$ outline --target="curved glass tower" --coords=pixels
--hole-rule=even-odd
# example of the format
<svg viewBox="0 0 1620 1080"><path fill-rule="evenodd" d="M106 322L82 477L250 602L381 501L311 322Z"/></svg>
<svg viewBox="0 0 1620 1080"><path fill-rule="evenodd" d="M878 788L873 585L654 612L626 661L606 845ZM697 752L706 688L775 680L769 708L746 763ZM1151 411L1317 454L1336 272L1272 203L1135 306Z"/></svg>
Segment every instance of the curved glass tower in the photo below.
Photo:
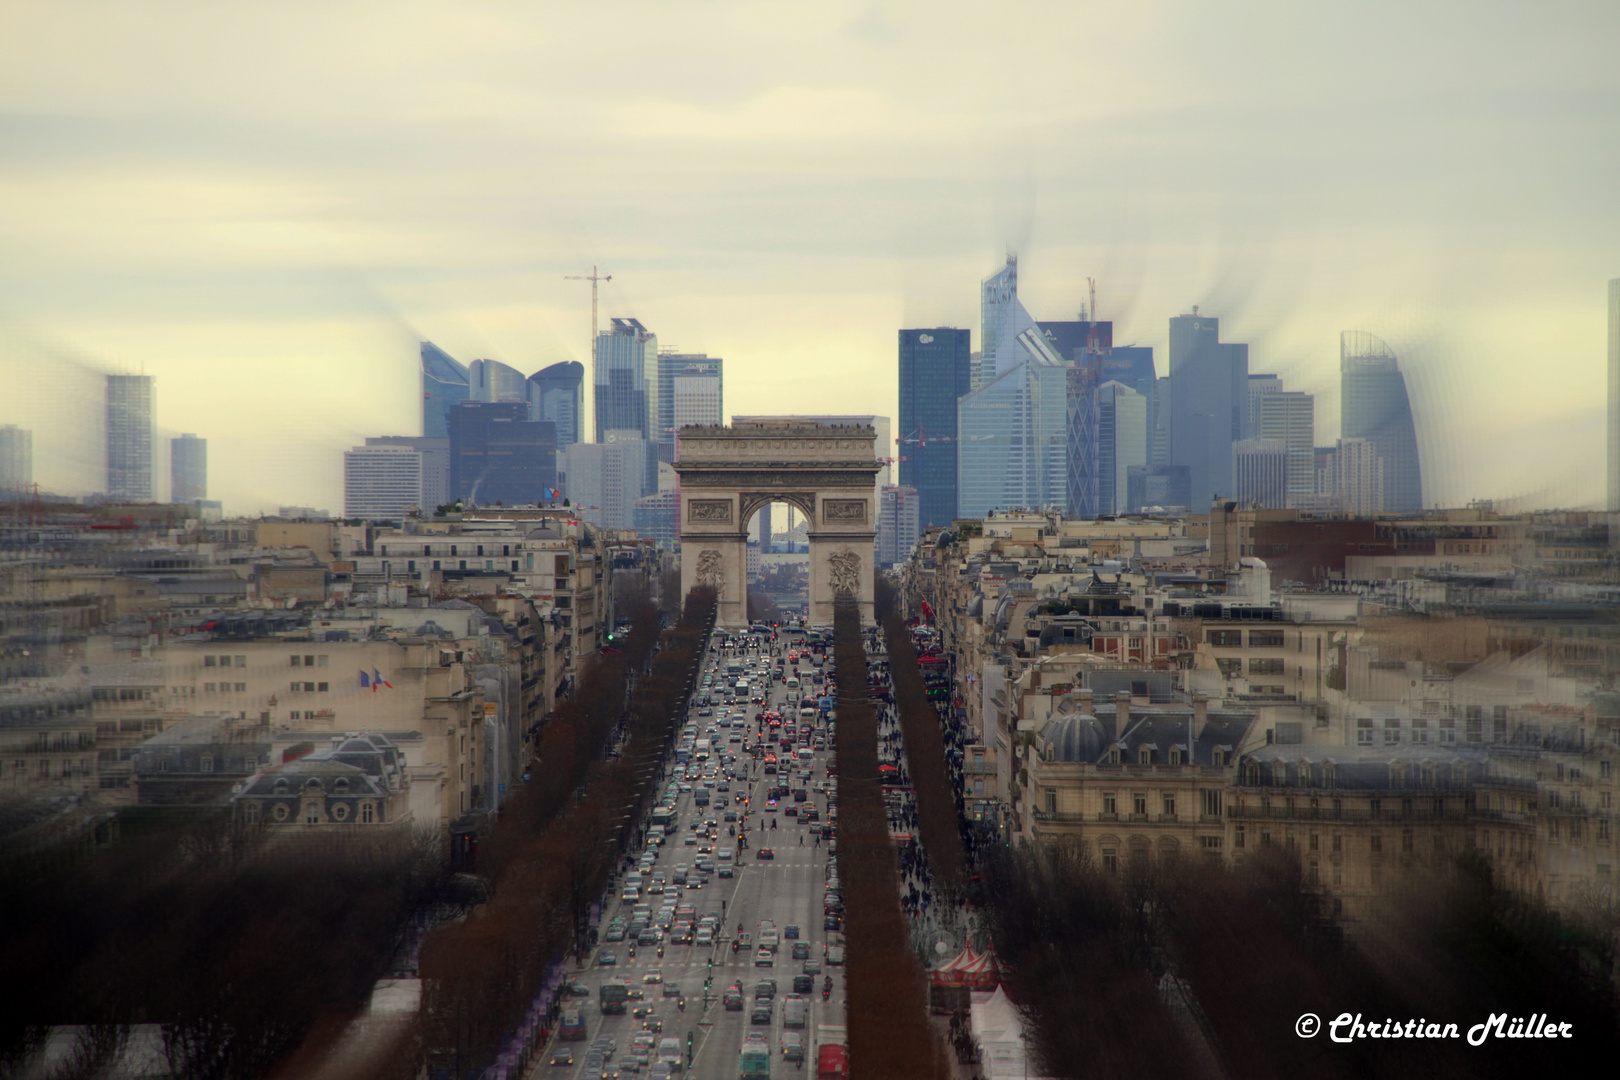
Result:
<svg viewBox="0 0 1620 1080"><path fill-rule="evenodd" d="M1423 508L1421 470L1413 417L1405 382L1394 353L1383 340L1365 332L1347 331L1341 334L1341 433L1343 438L1370 440L1383 467L1383 509L1387 512L1417 512Z"/></svg>
<svg viewBox="0 0 1620 1080"><path fill-rule="evenodd" d="M423 396L423 437L448 439L450 434L449 412L460 402L469 398L469 369L455 360L432 343L425 341L420 343Z"/></svg>
<svg viewBox="0 0 1620 1080"><path fill-rule="evenodd" d="M517 369L498 361L486 359L478 359L469 366L470 399L483 402L525 402L529 399L526 377Z"/></svg>
<svg viewBox="0 0 1620 1080"><path fill-rule="evenodd" d="M584 365L576 361L563 361L551 365L528 376L528 398L530 405L530 419L556 423L558 451L581 440L581 419L583 415L583 391Z"/></svg>

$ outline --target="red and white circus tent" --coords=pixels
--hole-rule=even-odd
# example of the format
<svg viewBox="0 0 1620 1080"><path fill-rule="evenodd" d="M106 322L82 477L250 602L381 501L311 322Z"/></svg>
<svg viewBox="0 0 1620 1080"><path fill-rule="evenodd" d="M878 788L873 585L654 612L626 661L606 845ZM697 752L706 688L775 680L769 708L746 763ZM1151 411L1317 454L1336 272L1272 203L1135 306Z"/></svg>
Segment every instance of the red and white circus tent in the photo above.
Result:
<svg viewBox="0 0 1620 1080"><path fill-rule="evenodd" d="M930 1003L933 1011L949 1013L969 1007L971 991L991 991L1000 983L999 972L993 949L977 953L967 944L960 953L936 966L930 972Z"/></svg>

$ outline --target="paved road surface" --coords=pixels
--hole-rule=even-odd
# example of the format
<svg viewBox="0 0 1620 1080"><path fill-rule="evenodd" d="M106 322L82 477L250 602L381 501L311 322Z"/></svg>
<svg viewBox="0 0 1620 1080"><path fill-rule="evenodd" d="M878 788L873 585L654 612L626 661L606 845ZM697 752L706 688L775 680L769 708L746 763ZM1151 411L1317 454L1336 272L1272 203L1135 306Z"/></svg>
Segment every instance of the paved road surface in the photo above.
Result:
<svg viewBox="0 0 1620 1080"><path fill-rule="evenodd" d="M780 929L795 924L815 959L823 959L825 944L842 938L824 931L822 903L828 848L812 846L813 825L802 825L796 817L764 811L764 790L780 778L761 775L761 764L741 751L756 740L754 716L767 706L751 702L722 706L718 694L726 685L726 662L769 657L773 671L776 656L801 647L802 635L784 634L772 653L767 637L765 650L724 655L711 645L703 670L713 678L707 692L715 696L711 717L698 716L701 706L694 703L689 721L698 725L697 737L718 738L723 763L731 754L751 779L730 781L730 796L711 791L714 802L706 809L695 807L690 791L680 794L676 823L653 868L672 876L675 863L695 864L699 848L684 843L692 820L714 818L720 823L714 848L736 846L721 817L728 806L742 816L746 808L721 801L742 791L747 797L748 850L737 853L735 878L712 876L705 886L670 890L677 904L693 904L699 915L724 908L721 940L713 948L667 943L661 961L652 946L639 947L631 960L626 942L600 943L579 975L592 996L575 1000L585 1013L588 1035L584 1041L562 1044L554 1036L530 1075L537 1080L584 1080L583 1058L591 1040L606 1032L618 1045L608 1067L619 1070L641 1021L630 1014L602 1015L596 989L605 978L624 976L641 986L663 1024L661 1037L676 1036L684 1053L688 1033L693 1034L693 1068L680 1074L700 1080L735 1080L745 1034L766 1032L772 1053L772 1077L814 1075L817 1027L844 1024L843 967L825 966L815 979L804 1036L806 1059L802 1067L782 1059L784 1001L804 963L790 959L792 942L783 939L771 966L756 966L754 950L729 947L739 922L757 942L759 921L769 919ZM749 1024L755 983L773 977L778 985L770 1026ZM827 822L826 796L813 785L828 785L826 766L831 754L825 751L812 754L809 799L821 809L821 825ZM747 710L742 742L730 742L731 728L709 737L708 728L730 718L739 708ZM744 1010L725 1011L719 995L734 979L743 982ZM673 999L662 998L662 985L642 982L657 967L665 984L679 985L686 999L683 1012ZM770 681L770 707L791 716L785 683ZM555 1050L571 1045L578 1063L570 1067L550 1065ZM604 937L610 918L621 911L628 917L631 904L620 904L615 896L599 927ZM806 694L823 689L811 686L808 655L800 664ZM822 978L831 973L835 989L829 1001L821 999ZM712 1002L705 1008L703 988L713 960ZM769 846L777 853L774 861L757 860L756 849ZM600 966L603 949L617 953L617 965ZM644 894L642 900L657 911L664 896ZM680 773L672 758L667 777ZM626 1077L649 1075L644 1071L620 1073ZM824 673L832 671L829 647Z"/></svg>

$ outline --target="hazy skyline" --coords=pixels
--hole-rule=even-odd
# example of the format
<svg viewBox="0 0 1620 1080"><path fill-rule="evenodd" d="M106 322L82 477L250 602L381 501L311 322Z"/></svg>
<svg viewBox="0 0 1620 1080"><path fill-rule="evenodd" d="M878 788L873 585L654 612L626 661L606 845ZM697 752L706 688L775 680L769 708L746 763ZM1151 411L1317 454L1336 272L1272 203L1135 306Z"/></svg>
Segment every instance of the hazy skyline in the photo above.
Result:
<svg viewBox="0 0 1620 1080"><path fill-rule="evenodd" d="M1412 391L1428 502L1528 497L1534 505L1598 505L1603 497L1605 293L1620 268L1620 217L1612 191L1620 149L1620 79L1610 57L1620 18L1611 4L1359 6L1350 12L1272 4L603 4L592 8L288 3L265 7L132 2L64 6L13 1L0 19L0 357L9 387L0 420L34 428L36 478L70 494L99 486L100 444L70 454L100 406L47 409L47 399L93 381L71 363L156 375L159 440L187 430L209 440L210 494L238 514L294 503L341 509L342 450L370 435L417 433L416 341L429 338L464 362L485 355L531 372L558 360L588 360L589 285L562 277L602 267L602 319L630 314L658 333L660 346L725 356L727 409L736 413L896 413L896 330L942 324L978 328L978 282L1017 249L1023 300L1037 319L1075 318L1090 274L1119 343L1151 344L1163 375L1167 319L1196 305L1221 319L1223 339L1251 343L1251 366L1317 395L1318 445L1338 434L1338 332L1366 329L1394 346Z"/></svg>

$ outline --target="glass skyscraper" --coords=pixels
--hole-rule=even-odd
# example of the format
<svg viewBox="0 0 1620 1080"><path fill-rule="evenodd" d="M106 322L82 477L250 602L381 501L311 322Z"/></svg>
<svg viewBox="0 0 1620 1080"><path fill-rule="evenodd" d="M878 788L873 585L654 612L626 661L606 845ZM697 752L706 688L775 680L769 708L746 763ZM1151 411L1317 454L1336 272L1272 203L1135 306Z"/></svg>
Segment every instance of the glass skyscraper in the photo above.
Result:
<svg viewBox="0 0 1620 1080"><path fill-rule="evenodd" d="M1124 383L1110 380L1098 388L1098 512L1104 515L1120 515L1128 512L1129 473L1131 469L1145 467L1148 461L1147 430L1147 398Z"/></svg>
<svg viewBox="0 0 1620 1080"><path fill-rule="evenodd" d="M0 490L0 496L17 492L33 483L32 456L32 431L12 425L0 426Z"/></svg>
<svg viewBox="0 0 1620 1080"><path fill-rule="evenodd" d="M1421 471L1414 421L1405 383L1395 355L1385 342L1370 334L1353 330L1341 333L1341 431L1344 439L1367 439L1375 445L1383 471L1384 511L1405 513L1421 511L1423 505Z"/></svg>
<svg viewBox="0 0 1620 1080"><path fill-rule="evenodd" d="M1219 342L1219 319L1192 314L1169 319L1169 413L1167 425L1169 465L1188 468L1191 507L1195 512L1206 509L1217 496L1230 497L1234 491L1232 444L1243 436L1248 421L1248 345Z"/></svg>
<svg viewBox="0 0 1620 1080"><path fill-rule="evenodd" d="M971 330L945 327L926 329L903 329L899 331L899 485L916 489L919 527L948 525L956 517L958 497L958 400L970 392L972 380Z"/></svg>
<svg viewBox="0 0 1620 1080"><path fill-rule="evenodd" d="M1260 440L1275 440L1283 442L1287 448L1287 495L1291 506L1298 498L1316 495L1315 441L1314 436L1314 395L1297 391L1278 390L1255 394L1252 400L1257 403L1256 438Z"/></svg>
<svg viewBox="0 0 1620 1080"><path fill-rule="evenodd" d="M973 374L971 389L978 389L999 375L1022 362L1022 352L1013 345L1019 335L1036 325L1018 297L1018 265L1016 255L1008 254L1004 268L981 283L981 351L978 369Z"/></svg>
<svg viewBox="0 0 1620 1080"><path fill-rule="evenodd" d="M677 377L711 376L714 381L702 385L715 387L720 396L717 401L716 417L723 416L723 359L700 353L694 354L663 352L657 358L656 442L659 460L669 462L674 461L675 432L678 425L675 414ZM688 383L688 388L696 387L697 383ZM717 418L714 423L723 422Z"/></svg>
<svg viewBox="0 0 1620 1080"><path fill-rule="evenodd" d="M455 360L432 343L425 341L420 343L423 408L422 435L431 438L449 438L449 416L456 405L470 397L470 374L468 368Z"/></svg>
<svg viewBox="0 0 1620 1080"><path fill-rule="evenodd" d="M452 415L450 443L450 498L471 501L486 506L500 502L508 506L545 502L548 490L556 486L556 426L548 421L530 421L527 402L464 402L458 405Z"/></svg>
<svg viewBox="0 0 1620 1080"><path fill-rule="evenodd" d="M958 517L981 518L996 509L1035 509L1065 506L1067 473L1067 368L1033 325L998 352L998 363L1007 369L988 383L961 399L958 404ZM1022 361L1007 367L1012 349L1018 349Z"/></svg>
<svg viewBox="0 0 1620 1080"><path fill-rule="evenodd" d="M635 319L614 317L611 330L598 336L594 380L595 406L595 441L602 442L608 430L637 431L646 442L656 442L658 371L657 337Z"/></svg>
<svg viewBox="0 0 1620 1080"><path fill-rule="evenodd" d="M554 422L557 430L557 444L560 451L582 439L584 365L576 361L563 361L551 365L529 376L527 380L531 419Z"/></svg>
<svg viewBox="0 0 1620 1080"><path fill-rule="evenodd" d="M142 375L107 375L106 380L106 492L113 500L148 502L153 501L154 377Z"/></svg>
<svg viewBox="0 0 1620 1080"><path fill-rule="evenodd" d="M484 402L523 402L528 400L528 389L526 377L518 370L500 361L486 359L477 359L469 366L469 399Z"/></svg>
<svg viewBox="0 0 1620 1080"><path fill-rule="evenodd" d="M207 441L192 434L185 434L170 441L171 503L183 503L207 498Z"/></svg>

